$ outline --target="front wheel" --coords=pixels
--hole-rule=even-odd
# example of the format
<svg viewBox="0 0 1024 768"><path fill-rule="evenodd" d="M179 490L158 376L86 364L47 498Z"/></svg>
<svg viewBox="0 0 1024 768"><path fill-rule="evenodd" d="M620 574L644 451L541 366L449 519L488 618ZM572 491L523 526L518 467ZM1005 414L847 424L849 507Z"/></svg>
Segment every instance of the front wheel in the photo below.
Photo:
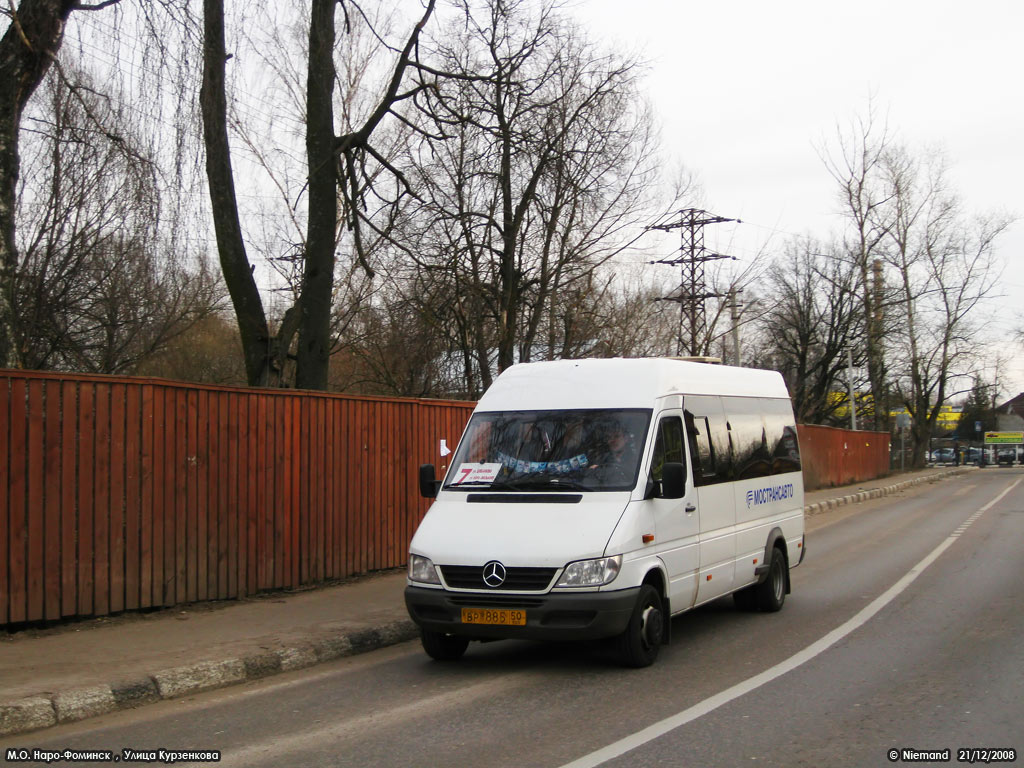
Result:
<svg viewBox="0 0 1024 768"><path fill-rule="evenodd" d="M657 589L647 583L641 586L636 605L626 629L618 639L619 656L623 664L630 667L639 668L650 666L656 659L664 638L666 616L663 610L661 597Z"/></svg>
<svg viewBox="0 0 1024 768"><path fill-rule="evenodd" d="M469 643L468 638L422 629L421 634L421 643L426 653L432 658L439 661L456 661L465 653Z"/></svg>

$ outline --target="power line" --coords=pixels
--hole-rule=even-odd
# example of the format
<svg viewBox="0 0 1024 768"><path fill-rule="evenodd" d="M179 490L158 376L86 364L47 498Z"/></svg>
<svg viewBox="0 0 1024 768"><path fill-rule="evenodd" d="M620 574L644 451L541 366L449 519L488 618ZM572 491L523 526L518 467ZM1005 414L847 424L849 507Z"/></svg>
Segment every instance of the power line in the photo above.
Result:
<svg viewBox="0 0 1024 768"><path fill-rule="evenodd" d="M707 340L705 302L707 298L722 298L724 294L707 291L705 279L705 267L707 262L724 259L736 259L729 255L709 252L704 245L704 226L729 222L743 223L738 219L725 218L699 209L692 208L679 211L679 217L675 222L650 226L649 230L669 231L678 229L682 235L678 257L649 262L653 264L663 264L681 267L681 278L678 293L654 300L680 303L680 322L677 347L677 354L695 356L706 353L705 345Z"/></svg>

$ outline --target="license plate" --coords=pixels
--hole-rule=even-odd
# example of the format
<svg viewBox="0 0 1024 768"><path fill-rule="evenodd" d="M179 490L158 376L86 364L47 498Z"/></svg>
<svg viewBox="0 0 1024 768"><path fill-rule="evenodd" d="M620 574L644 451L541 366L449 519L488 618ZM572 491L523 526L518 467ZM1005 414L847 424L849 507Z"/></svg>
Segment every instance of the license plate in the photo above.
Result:
<svg viewBox="0 0 1024 768"><path fill-rule="evenodd" d="M526 625L526 611L519 609L495 609L473 608L463 608L461 612L462 623L471 624L502 625Z"/></svg>

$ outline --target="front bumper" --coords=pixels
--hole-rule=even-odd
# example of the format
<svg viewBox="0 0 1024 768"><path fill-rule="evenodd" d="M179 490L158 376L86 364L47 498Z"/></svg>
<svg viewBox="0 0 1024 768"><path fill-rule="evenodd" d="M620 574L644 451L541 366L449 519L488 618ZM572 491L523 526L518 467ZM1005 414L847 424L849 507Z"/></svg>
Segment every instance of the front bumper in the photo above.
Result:
<svg viewBox="0 0 1024 768"><path fill-rule="evenodd" d="M552 593L537 595L513 595L452 591L411 586L405 588L405 601L409 614L415 623L425 630L480 639L524 639L558 641L575 641L599 639L620 634L625 630L637 600L639 587L606 592ZM462 624L461 611L463 607L521 609L526 611L526 624L522 626Z"/></svg>

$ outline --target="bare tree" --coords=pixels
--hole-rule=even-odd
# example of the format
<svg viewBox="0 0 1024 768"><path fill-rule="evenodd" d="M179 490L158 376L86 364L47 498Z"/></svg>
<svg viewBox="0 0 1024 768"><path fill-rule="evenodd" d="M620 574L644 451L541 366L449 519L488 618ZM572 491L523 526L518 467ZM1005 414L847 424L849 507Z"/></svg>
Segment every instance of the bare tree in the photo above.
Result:
<svg viewBox="0 0 1024 768"><path fill-rule="evenodd" d="M343 210L345 226L351 229L357 254L362 254L360 208L370 163L388 164L370 141L381 122L415 91L402 91L402 84L423 28L432 13L435 0L429 0L401 51L396 51L392 74L370 113L343 135L334 134L336 21L337 0L313 0L309 21L305 100L306 191L307 195L306 231L298 258L301 268L301 284L294 304L286 311L276 333L271 330L248 255L240 221L228 135L225 71L228 57L225 46L223 0L204 0L203 84L201 94L208 178L221 263L241 332L249 383L281 386L285 360L296 338L296 386L318 390L327 387L335 279L335 253ZM356 2L340 3L343 12L365 16ZM362 259L364 268L370 273L370 266Z"/></svg>
<svg viewBox="0 0 1024 768"><path fill-rule="evenodd" d="M912 417L913 459L915 467L923 464L929 438L935 426L941 408L949 398L969 391L973 383L969 375L977 358L979 326L975 311L992 292L999 276L993 257L994 243L1013 221L1005 215L967 216L957 198L948 188L946 163L942 154L931 153L918 158L904 148L893 146L886 154L886 169L893 194L895 217L889 232L887 262L896 275L901 311L898 329L901 352L895 380L896 392ZM954 382L962 378L964 387L956 391Z"/></svg>
<svg viewBox="0 0 1024 768"><path fill-rule="evenodd" d="M129 372L215 308L221 294L220 281L206 270L202 255L187 253L164 232L176 229L176 221L162 219L158 179L150 148L107 98L99 96L92 80L66 61L59 77L51 77L25 114L26 140L21 143L26 172L17 189L18 253L14 296L18 310L12 324L19 359L25 367L82 370L107 373Z"/></svg>
<svg viewBox="0 0 1024 768"><path fill-rule="evenodd" d="M976 360L977 340L976 310L992 291L997 274L993 257L994 242L1012 221L1005 215L969 216L949 187L945 159L936 151L917 154L900 145L889 131L879 124L872 104L866 118L857 122L849 136L839 135L840 159L824 158L839 187L842 208L849 221L843 257L858 271L858 305L864 330L864 347L876 429L888 429L892 394L913 416L912 438L915 464L923 463L928 440L944 403L956 394L955 381L969 372Z"/></svg>
<svg viewBox="0 0 1024 768"><path fill-rule="evenodd" d="M812 241L790 242L786 252L768 271L766 292L774 298L758 324L762 332L763 350L773 362L773 367L782 372L792 397L797 420L802 423L842 426L851 403L846 396L837 396L847 389L847 350L858 350L858 363L862 362L860 355L864 337L863 317L857 309L859 269L849 261L821 253L823 247Z"/></svg>
<svg viewBox="0 0 1024 768"><path fill-rule="evenodd" d="M0 41L0 366L16 366L20 364L13 326L16 309L16 276L18 261L16 238L16 190L19 177L19 136L22 116L28 102L55 60L63 38L64 26L72 10L102 8L118 1L108 0L91 5L71 0L23 0L15 9L12 4L2 13L9 18L9 25Z"/></svg>
<svg viewBox="0 0 1024 768"><path fill-rule="evenodd" d="M886 153L892 141L888 127L880 123L873 101L868 106L866 117L857 119L848 133L838 130L838 157L823 153L823 161L837 184L840 210L849 223L846 235L845 258L849 259L859 273L857 302L865 331L864 346L875 428L887 430L889 421L888 366L885 351L886 303L879 274L875 266L883 256L889 234L894 225L892 200L895 194L884 171Z"/></svg>
<svg viewBox="0 0 1024 768"><path fill-rule="evenodd" d="M410 177L421 201L410 210L405 252L409 261L432 285L428 295L446 303L447 316L442 325L452 333L461 356L467 391L478 393L488 386L494 374L519 360L558 356L579 345L572 307L586 307L586 296L604 289L594 272L639 234L654 175L650 118L635 94L636 62L597 52L550 3L539 8L524 2L466 2L456 4L461 12L432 44L432 62L448 76L433 78L420 101L427 116L422 146L414 148Z"/></svg>

